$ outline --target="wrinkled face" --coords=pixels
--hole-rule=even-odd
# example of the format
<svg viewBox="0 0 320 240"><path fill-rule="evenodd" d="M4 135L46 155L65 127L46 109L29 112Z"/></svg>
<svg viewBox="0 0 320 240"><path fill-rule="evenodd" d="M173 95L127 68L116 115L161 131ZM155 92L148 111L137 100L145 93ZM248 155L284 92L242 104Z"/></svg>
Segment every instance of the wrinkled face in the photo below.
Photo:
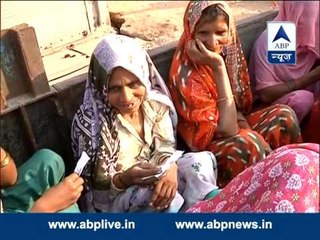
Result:
<svg viewBox="0 0 320 240"><path fill-rule="evenodd" d="M195 27L194 36L195 39L199 39L206 47L208 49L219 54L221 53L224 45L227 44L228 40L228 26L223 16L219 16L215 19L217 20L209 21L208 21L202 18L200 18Z"/></svg>
<svg viewBox="0 0 320 240"><path fill-rule="evenodd" d="M138 78L133 74L127 70L121 67L116 67L112 72L109 83L108 90L108 100L112 107L116 108L122 115L132 114L138 111L141 105L146 93L146 89Z"/></svg>

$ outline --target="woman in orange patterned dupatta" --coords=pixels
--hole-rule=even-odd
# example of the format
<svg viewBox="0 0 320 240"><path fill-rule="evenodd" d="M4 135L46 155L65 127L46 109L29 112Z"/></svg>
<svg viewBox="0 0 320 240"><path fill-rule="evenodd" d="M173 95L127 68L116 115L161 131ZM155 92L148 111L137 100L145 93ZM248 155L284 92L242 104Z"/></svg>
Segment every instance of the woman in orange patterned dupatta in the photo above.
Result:
<svg viewBox="0 0 320 240"><path fill-rule="evenodd" d="M174 56L170 72L169 87L174 103L179 115L178 132L192 150L209 150L214 153L218 161L219 171L218 183L220 187L225 186L229 181L246 168L260 159L264 159L271 150L290 143L297 143L300 139L300 130L296 116L290 108L284 105L275 105L253 113L250 112L252 103L252 96L247 66L236 31L234 21L230 10L227 4L223 2L191 1L186 8L184 19L184 31L181 37Z"/></svg>

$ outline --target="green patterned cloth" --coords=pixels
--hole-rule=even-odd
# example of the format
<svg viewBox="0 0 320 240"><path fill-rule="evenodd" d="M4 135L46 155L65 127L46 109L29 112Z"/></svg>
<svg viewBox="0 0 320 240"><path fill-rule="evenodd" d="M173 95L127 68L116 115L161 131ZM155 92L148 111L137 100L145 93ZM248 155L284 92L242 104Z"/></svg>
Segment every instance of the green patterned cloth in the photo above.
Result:
<svg viewBox="0 0 320 240"><path fill-rule="evenodd" d="M60 156L51 150L45 149L40 149L32 157L18 168L18 178L17 182L14 186L1 190L1 196L3 203L4 212L11 213L21 213L28 212L39 197L47 190L58 183L63 179L65 170L64 162ZM80 211L76 203L70 207L60 212L80 212Z"/></svg>

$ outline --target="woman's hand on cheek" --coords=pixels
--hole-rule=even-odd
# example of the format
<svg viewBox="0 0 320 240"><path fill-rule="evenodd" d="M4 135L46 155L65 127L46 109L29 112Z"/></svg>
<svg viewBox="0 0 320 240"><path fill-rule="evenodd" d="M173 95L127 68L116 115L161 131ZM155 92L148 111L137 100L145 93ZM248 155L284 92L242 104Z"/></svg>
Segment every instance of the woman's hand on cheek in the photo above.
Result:
<svg viewBox="0 0 320 240"><path fill-rule="evenodd" d="M177 175L178 169L177 164L172 164L171 166L165 175L156 183L154 191L152 196L151 199L150 205L155 208L161 210L159 209L164 209L169 207L170 204L174 198L176 194L178 186L178 182Z"/></svg>
<svg viewBox="0 0 320 240"><path fill-rule="evenodd" d="M197 40L190 40L187 44L186 46L188 55L191 60L199 64L208 65L211 67L220 67L224 65L224 61L221 55L206 48L205 46L200 40L196 39Z"/></svg>

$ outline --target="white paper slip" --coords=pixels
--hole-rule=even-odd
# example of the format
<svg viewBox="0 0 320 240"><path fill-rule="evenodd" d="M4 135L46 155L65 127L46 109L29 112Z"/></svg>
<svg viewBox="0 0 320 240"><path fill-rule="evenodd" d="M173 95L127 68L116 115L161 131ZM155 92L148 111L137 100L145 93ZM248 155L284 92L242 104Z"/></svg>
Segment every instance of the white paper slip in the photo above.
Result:
<svg viewBox="0 0 320 240"><path fill-rule="evenodd" d="M79 160L78 161L74 171L76 173L80 176L83 170L83 169L87 163L90 159L90 158L87 154L87 153L83 151Z"/></svg>
<svg viewBox="0 0 320 240"><path fill-rule="evenodd" d="M144 180L154 177L159 178L168 170L172 163L176 162L182 155L184 151L176 150L166 161L163 165L160 165L161 171L161 172L153 176L148 176L141 179Z"/></svg>
<svg viewBox="0 0 320 240"><path fill-rule="evenodd" d="M176 150L166 161L163 165L159 166L161 167L161 173L155 175L155 177L159 178L161 176L168 170L172 163L176 162L181 156L182 156L183 152L184 151Z"/></svg>

